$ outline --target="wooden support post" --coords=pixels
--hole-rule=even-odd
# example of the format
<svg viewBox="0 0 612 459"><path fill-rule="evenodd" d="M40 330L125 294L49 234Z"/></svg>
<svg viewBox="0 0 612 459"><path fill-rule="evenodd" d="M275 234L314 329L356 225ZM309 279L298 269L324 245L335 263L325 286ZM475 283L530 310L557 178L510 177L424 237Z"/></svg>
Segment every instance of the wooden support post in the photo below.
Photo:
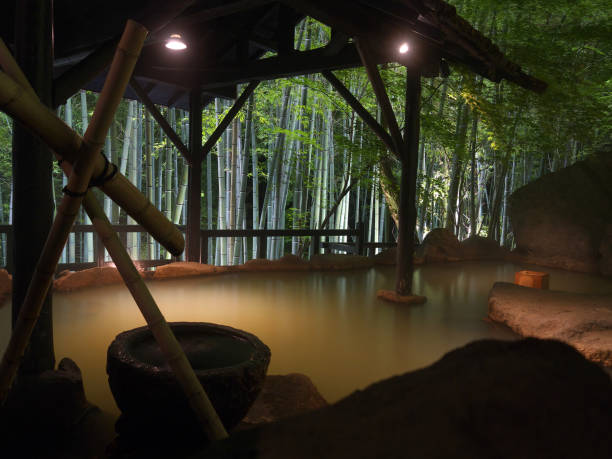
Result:
<svg viewBox="0 0 612 459"><path fill-rule="evenodd" d="M410 295L412 290L414 239L416 227L416 185L420 119L421 91L420 74L415 69L407 68L406 89L406 122L404 130L404 151L402 163L402 173L400 185L400 201L397 255L396 276L396 294L403 296Z"/></svg>
<svg viewBox="0 0 612 459"><path fill-rule="evenodd" d="M199 89L194 89L190 92L189 103L189 133L190 149L192 157L192 162L189 168L188 187L188 197L186 235L186 261L200 262L200 234L201 204L201 188L202 156L201 152L202 126L202 112L201 93Z"/></svg>
<svg viewBox="0 0 612 459"><path fill-rule="evenodd" d="M365 232L365 223L361 221L359 221L357 225L358 235L357 233L356 239L357 237L356 246L356 251L358 255L364 255Z"/></svg>
<svg viewBox="0 0 612 459"><path fill-rule="evenodd" d="M189 150L184 144L176 132L172 128L148 96L147 92L140 85L133 77L130 81L130 85L145 106L161 128L190 165L192 161L191 153Z"/></svg>
<svg viewBox="0 0 612 459"><path fill-rule="evenodd" d="M13 175L13 230L12 259L14 263L12 295L12 319L13 331L18 327L17 321L31 280L34 275L37 261L42 251L52 224L54 205L51 198L52 152L21 123L14 123L12 169ZM25 0L16 3L15 31L16 59L43 104L49 107L51 100L52 74L52 2L48 0ZM54 359L51 296L44 295L42 312L30 339L30 344L24 356L19 371L21 375L34 374L54 368Z"/></svg>
<svg viewBox="0 0 612 459"><path fill-rule="evenodd" d="M312 246L311 258L316 255L320 254L321 240L321 236L318 234L314 234L312 237L312 243L311 248Z"/></svg>
<svg viewBox="0 0 612 459"><path fill-rule="evenodd" d="M263 259L267 258L267 237L265 236L260 236L258 237L257 258L259 259Z"/></svg>

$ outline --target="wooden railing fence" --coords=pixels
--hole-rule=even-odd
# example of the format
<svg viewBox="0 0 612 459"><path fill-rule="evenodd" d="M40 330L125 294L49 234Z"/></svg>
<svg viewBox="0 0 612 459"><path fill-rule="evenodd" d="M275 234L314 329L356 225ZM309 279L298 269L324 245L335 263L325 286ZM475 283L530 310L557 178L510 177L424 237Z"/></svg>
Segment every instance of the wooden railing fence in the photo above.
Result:
<svg viewBox="0 0 612 459"><path fill-rule="evenodd" d="M363 224L359 224L357 229L343 229L325 230L307 229L293 230L289 229L277 230L252 230L248 229L236 230L201 230L201 259L205 263L208 259L208 241L212 238L240 237L257 238L257 258L266 258L267 238L274 237L295 237L310 238L309 251L310 256L322 252L327 253L335 251L358 255L369 255L374 249L392 247L396 246L396 242L366 242L365 237L365 228ZM111 265L111 262L106 260L104 246L95 231L93 225L85 225L80 224L72 226L74 235L93 233L93 261L83 261L81 256L78 261L58 264L57 272L69 270L76 271L96 267ZM0 266L11 272L14 264L12 257L13 231L11 225L0 225ZM173 257L169 259L162 258L133 260L135 264L140 270L169 263L181 259ZM139 225L112 225L124 242L128 233L144 233L144 228ZM338 242L322 241L322 237L350 237L348 242ZM177 226L184 231L185 227ZM83 236L79 240L84 240Z"/></svg>

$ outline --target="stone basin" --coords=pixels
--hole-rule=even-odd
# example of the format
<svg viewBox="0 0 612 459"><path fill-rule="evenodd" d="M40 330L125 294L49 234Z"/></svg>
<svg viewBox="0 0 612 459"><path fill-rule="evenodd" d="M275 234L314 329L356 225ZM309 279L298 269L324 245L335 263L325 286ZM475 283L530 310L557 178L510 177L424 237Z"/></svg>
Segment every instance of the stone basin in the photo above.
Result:
<svg viewBox="0 0 612 459"><path fill-rule="evenodd" d="M122 414L116 425L116 430L120 435L134 438L145 437L150 441L159 441L159 436L166 438L201 438L203 434L194 414L174 377L148 327L141 327L118 334L109 347L107 357L107 370L111 391ZM225 326L210 323L178 322L169 324L227 430L234 428L246 414L262 388L270 358L270 349L255 336L244 331Z"/></svg>

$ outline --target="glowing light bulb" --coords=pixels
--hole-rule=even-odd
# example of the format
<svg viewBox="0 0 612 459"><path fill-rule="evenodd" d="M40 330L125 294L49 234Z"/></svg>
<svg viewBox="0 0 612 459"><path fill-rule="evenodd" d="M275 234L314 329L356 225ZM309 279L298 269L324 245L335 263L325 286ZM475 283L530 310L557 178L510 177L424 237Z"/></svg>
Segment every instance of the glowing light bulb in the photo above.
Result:
<svg viewBox="0 0 612 459"><path fill-rule="evenodd" d="M183 50L187 48L187 47L186 43L182 40L181 35L177 34L171 34L169 40L165 43L166 48L173 50Z"/></svg>
<svg viewBox="0 0 612 459"><path fill-rule="evenodd" d="M399 48L399 52L402 54L404 54L408 52L409 51L409 47L408 43L403 43Z"/></svg>

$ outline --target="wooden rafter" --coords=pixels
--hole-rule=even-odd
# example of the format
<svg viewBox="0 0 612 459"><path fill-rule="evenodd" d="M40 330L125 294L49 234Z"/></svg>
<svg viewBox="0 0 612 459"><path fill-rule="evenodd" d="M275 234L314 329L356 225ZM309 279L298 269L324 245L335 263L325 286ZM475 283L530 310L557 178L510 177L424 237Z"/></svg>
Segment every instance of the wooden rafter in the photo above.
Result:
<svg viewBox="0 0 612 459"><path fill-rule="evenodd" d="M345 100L349 105L373 131L381 140L390 151L399 158L398 154L395 150L395 146L391 137L377 121L353 95L347 87L330 71L323 71L322 74Z"/></svg>
<svg viewBox="0 0 612 459"><path fill-rule="evenodd" d="M113 57L118 41L118 39L112 39L101 46L96 50L55 79L53 85L53 106L56 107L65 104L68 99L104 70L110 63Z"/></svg>
<svg viewBox="0 0 612 459"><path fill-rule="evenodd" d="M247 100L259 84L259 81L252 81L243 91L242 93L211 135L203 146L201 151L200 160L206 157L206 156L214 146L229 124L234 118Z"/></svg>
<svg viewBox="0 0 612 459"><path fill-rule="evenodd" d="M135 92L164 132L187 161L190 165L192 162L192 157L191 153L174 130L169 124L148 96L148 92L143 88L140 85L134 78L131 78L130 85Z"/></svg>
<svg viewBox="0 0 612 459"><path fill-rule="evenodd" d="M109 40L87 56L81 61L77 63L57 78L55 80L53 84L53 108L65 103L69 97L70 97L101 73L110 63L114 55L115 49L119 40L119 36ZM154 32L165 26L173 19L183 12L186 8L193 4L195 0L179 0L170 3L166 8L158 8L154 11L147 11L139 21L141 23L151 31Z"/></svg>
<svg viewBox="0 0 612 459"><path fill-rule="evenodd" d="M201 88L211 90L224 86L258 80L260 81L293 76L317 73L327 70L335 70L358 67L362 65L357 51L354 44L347 44L341 51L336 54L331 55L326 48L320 48L315 50L296 52L286 56L279 56L255 60L240 64L221 64L208 67L158 67L151 69L138 68L136 75L183 86L190 83L198 82ZM386 63L394 60L391 55L381 55L377 54L372 58L378 63Z"/></svg>
<svg viewBox="0 0 612 459"><path fill-rule="evenodd" d="M220 6L204 9L188 16L184 18L179 18L176 22L177 27L181 27L198 24L234 14L257 8L275 2L272 0L238 0L231 2L225 2L225 4Z"/></svg>
<svg viewBox="0 0 612 459"><path fill-rule="evenodd" d="M390 134L394 144L397 156L403 159L403 141L399 126L390 101L383 81L373 58L367 44L360 41L357 42L357 48L379 105L384 119L389 128Z"/></svg>

